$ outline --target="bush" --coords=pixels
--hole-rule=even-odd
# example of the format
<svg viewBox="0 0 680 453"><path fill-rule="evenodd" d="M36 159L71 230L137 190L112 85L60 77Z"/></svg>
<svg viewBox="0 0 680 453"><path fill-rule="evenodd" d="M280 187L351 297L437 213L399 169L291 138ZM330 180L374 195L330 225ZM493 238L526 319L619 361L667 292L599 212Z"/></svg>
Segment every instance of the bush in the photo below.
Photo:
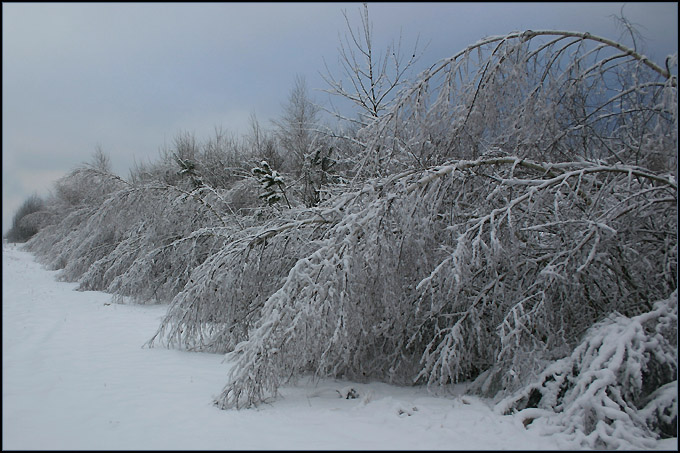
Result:
<svg viewBox="0 0 680 453"><path fill-rule="evenodd" d="M32 195L23 203L14 216L12 226L5 237L8 241L16 243L21 242L25 242L37 233L40 228L40 224L39 217L30 215L44 210L44 202L38 195Z"/></svg>
<svg viewBox="0 0 680 453"><path fill-rule="evenodd" d="M365 143L356 155L353 183L340 188L344 193L297 217L326 219L323 232L310 250L291 266L288 275L262 303L259 319L229 357L236 363L216 404L222 408L250 407L276 395L278 386L310 372L318 376L446 386L461 381L475 380L474 388L486 396L507 395L537 378L548 364L569 355L581 343L588 328L617 313L629 318L651 311L653 302L668 297L677 287L677 78L626 46L584 33L527 31L483 40L425 70L385 113L359 131L356 139Z"/></svg>
<svg viewBox="0 0 680 453"><path fill-rule="evenodd" d="M515 413L522 418L526 427L541 426L544 432L562 432L585 448L591 449L608 448L652 448L656 436L664 438L677 437L677 290L668 299L657 301L652 311L630 318L618 314L614 314L592 327L587 333L583 341L570 356L553 363L542 373L538 380L500 402L497 408L504 413Z"/></svg>

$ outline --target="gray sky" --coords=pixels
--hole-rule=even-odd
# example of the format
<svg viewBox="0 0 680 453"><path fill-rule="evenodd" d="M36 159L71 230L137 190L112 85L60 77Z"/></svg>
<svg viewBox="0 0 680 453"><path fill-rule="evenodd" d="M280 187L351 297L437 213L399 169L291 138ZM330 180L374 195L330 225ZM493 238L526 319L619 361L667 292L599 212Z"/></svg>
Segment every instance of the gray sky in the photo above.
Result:
<svg viewBox="0 0 680 453"><path fill-rule="evenodd" d="M2 93L3 97L2 158L3 235L9 228L16 209L33 193L46 197L57 179L90 158L98 144L111 158L114 172L127 178L134 162L156 161L160 149L182 131L193 132L200 141L209 137L217 126L239 135L246 134L251 113L266 127L279 116L297 75L304 76L314 101L327 105L328 96L319 90L327 87L318 73L324 71L324 58L333 72L337 67L339 37L346 32L342 9L358 25L359 3L3 3ZM420 43L430 43L420 60L419 71L486 36L528 29L552 29L582 31L617 39L623 31L611 17L620 14L622 3L368 3L377 50L401 36L406 49L420 36ZM678 3L626 3L622 12L644 35L646 55L662 64L667 54L678 52Z"/></svg>

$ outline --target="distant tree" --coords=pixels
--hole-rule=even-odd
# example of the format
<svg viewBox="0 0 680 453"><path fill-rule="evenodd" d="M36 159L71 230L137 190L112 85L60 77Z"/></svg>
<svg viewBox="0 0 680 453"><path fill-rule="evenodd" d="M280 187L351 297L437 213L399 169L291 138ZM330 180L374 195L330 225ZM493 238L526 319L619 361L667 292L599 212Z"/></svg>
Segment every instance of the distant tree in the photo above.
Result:
<svg viewBox="0 0 680 453"><path fill-rule="evenodd" d="M95 151L89 164L90 167L96 170L106 173L112 173L111 162L110 157L103 149L102 145L98 144L95 148Z"/></svg>
<svg viewBox="0 0 680 453"><path fill-rule="evenodd" d="M312 161L319 145L320 135L317 131L319 118L319 109L312 101L309 96L304 77L298 75L295 79L294 85L290 92L288 100L284 107L284 111L281 117L274 121L276 128L276 135L281 148L285 153L284 167L297 178L296 185L300 186L300 194L306 206L313 206L318 200L318 188L315 184L315 172Z"/></svg>
<svg viewBox="0 0 680 453"><path fill-rule="evenodd" d="M292 167L291 163L296 160L293 156L282 156L277 147L276 138L272 132L262 127L255 114L251 114L249 118L249 131L245 138L246 145L249 152L249 157L259 160L264 160L268 162L271 167L281 169L285 165ZM287 158L292 161L286 162Z"/></svg>
<svg viewBox="0 0 680 453"><path fill-rule="evenodd" d="M318 121L319 108L310 99L305 79L302 75L297 75L287 101L283 106L283 113L279 119L273 121L276 127L276 134L282 148L286 153L286 161L291 170L295 172L300 172L314 140L314 130Z"/></svg>
<svg viewBox="0 0 680 453"><path fill-rule="evenodd" d="M55 196L50 205L50 209L56 209L63 211L80 206L93 206L103 201L110 193L128 183L113 173L111 169L110 159L101 146L97 145L90 162L83 163L55 182Z"/></svg>
<svg viewBox="0 0 680 453"><path fill-rule="evenodd" d="M40 224L34 221L30 221L32 216L35 221L36 217L31 215L42 212L45 206L43 200L38 196L34 194L23 202L15 214L13 218L12 226L4 237L10 242L25 242L33 236L39 231Z"/></svg>

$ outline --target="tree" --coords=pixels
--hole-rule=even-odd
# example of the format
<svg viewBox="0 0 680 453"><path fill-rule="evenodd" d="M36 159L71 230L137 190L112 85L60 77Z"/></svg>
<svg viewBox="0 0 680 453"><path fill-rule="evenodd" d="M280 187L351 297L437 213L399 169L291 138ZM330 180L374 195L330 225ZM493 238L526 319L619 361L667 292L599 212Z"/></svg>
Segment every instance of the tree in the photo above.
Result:
<svg viewBox="0 0 680 453"><path fill-rule="evenodd" d="M414 167L422 168L443 163L450 159L476 159L482 156L514 154L519 157L543 161L600 160L611 163L640 165L656 169L674 169L677 162L676 154L668 152L677 139L676 127L670 119L677 109L674 100L677 81L667 70L618 42L585 33L531 30L482 40L435 64L404 92L389 113L359 132L360 138L367 144L356 170L371 175L384 175Z"/></svg>
<svg viewBox="0 0 680 453"><path fill-rule="evenodd" d="M309 97L305 79L303 76L297 75L287 101L283 106L283 113L279 119L274 121L277 131L277 137L281 146L287 153L286 158L288 166L294 171L299 172L305 161L314 140L314 131L318 118L319 109Z"/></svg>
<svg viewBox="0 0 680 453"><path fill-rule="evenodd" d="M41 225L36 216L44 212L44 202L40 197L34 194L23 202L14 215L11 228L4 237L10 242L25 242L33 236L39 231Z"/></svg>
<svg viewBox="0 0 680 453"><path fill-rule="evenodd" d="M417 39L410 57L402 55L401 36L396 44L394 42L387 47L383 54L376 54L374 47L373 26L369 19L368 5L364 2L360 17L360 27L354 30L345 11L343 13L348 31L340 42L339 55L339 62L342 69L340 76L334 76L325 62L326 74L321 74L329 87L326 92L349 100L360 109L360 123L365 126L370 119L380 117L388 108L390 101L394 98L408 73L419 58L418 41Z"/></svg>
<svg viewBox="0 0 680 453"><path fill-rule="evenodd" d="M315 170L312 163L313 155L319 146L320 136L315 130L317 126L319 109L309 98L304 77L297 75L289 96L288 101L284 106L284 112L280 119L273 122L277 126L276 134L281 148L286 152L284 161L288 170L297 178L301 187L299 191L306 206L313 206L318 200L318 188L315 183Z"/></svg>
<svg viewBox="0 0 680 453"><path fill-rule="evenodd" d="M112 172L110 158L103 150L101 145L97 145L90 162L81 164L55 183L55 196L50 202L50 209L54 211L68 211L74 207L92 206L102 202L109 194L127 183Z"/></svg>
<svg viewBox="0 0 680 453"><path fill-rule="evenodd" d="M292 227L276 229L276 236L307 228L319 235L313 249L295 263L280 286L266 298L247 339L229 354L235 364L216 403L221 408L253 406L276 394L280 385L303 374L442 386L471 379L475 391L491 396L519 391L539 376L555 361L588 350L592 357L571 360L585 374L607 360L611 348L585 334L614 313L647 325L640 341L656 344L652 334L660 331L666 356L677 356L677 327L665 321L678 315L671 296L677 288L677 77L621 43L583 33L552 31L528 31L480 41L433 66L403 92L386 113L359 132L367 144L360 157L354 183L341 195L306 213L299 213ZM672 419L677 397L666 390L677 377L677 363L667 361L643 393L655 403L634 404L635 410L650 412L649 423L633 416L625 427L649 438ZM610 394L636 394L637 385L626 379L611 382ZM607 417L625 419L631 407L625 396ZM628 369L647 366L637 343ZM651 415L654 410L663 414L658 424ZM616 446L609 436L600 436L607 445ZM542 395L554 394L551 385ZM580 399L577 390L568 398Z"/></svg>

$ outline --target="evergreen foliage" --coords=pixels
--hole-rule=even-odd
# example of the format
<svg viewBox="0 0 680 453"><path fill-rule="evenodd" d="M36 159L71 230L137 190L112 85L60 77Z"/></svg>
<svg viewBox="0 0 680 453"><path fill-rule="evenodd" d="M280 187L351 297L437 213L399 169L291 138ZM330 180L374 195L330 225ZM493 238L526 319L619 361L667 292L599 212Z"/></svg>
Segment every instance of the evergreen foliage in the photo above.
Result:
<svg viewBox="0 0 680 453"><path fill-rule="evenodd" d="M259 196L270 206L284 199L288 205L289 209L291 207L286 196L284 181L282 177L276 170L272 170L269 165L268 162L263 160L258 167L252 169L253 174L261 184L263 193Z"/></svg>

